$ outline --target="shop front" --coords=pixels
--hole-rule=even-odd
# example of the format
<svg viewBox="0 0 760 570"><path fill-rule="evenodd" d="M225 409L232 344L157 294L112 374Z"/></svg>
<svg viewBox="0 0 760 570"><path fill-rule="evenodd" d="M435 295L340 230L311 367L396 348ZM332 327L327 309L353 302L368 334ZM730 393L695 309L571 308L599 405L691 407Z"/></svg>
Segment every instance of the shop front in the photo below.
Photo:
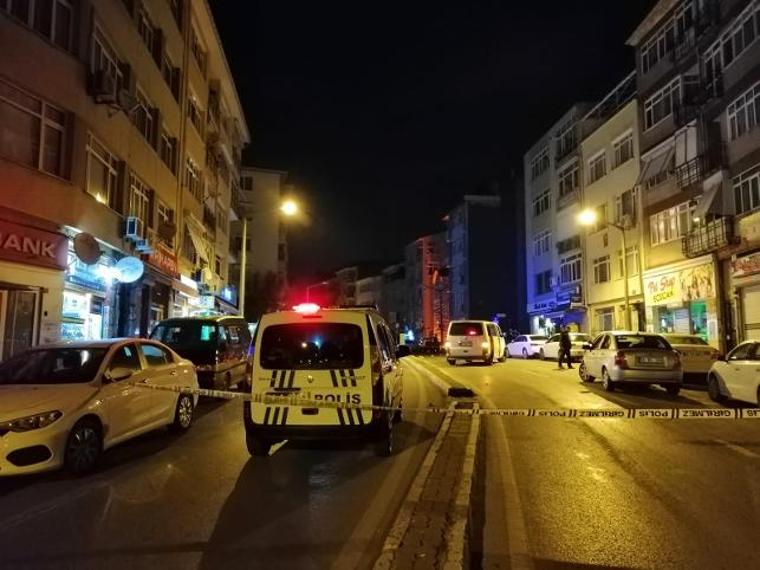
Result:
<svg viewBox="0 0 760 570"><path fill-rule="evenodd" d="M731 288L734 292L734 300L737 318L737 341L760 339L760 251L755 251L742 256L738 256L731 260L730 270Z"/></svg>
<svg viewBox="0 0 760 570"><path fill-rule="evenodd" d="M43 220L39 220L6 208L0 208L0 362L36 344L59 341L61 305L64 276L67 261L68 239Z"/></svg>
<svg viewBox="0 0 760 570"><path fill-rule="evenodd" d="M531 304L528 308L530 316L532 334L551 335L559 331L560 327L565 326L572 332L579 332L584 330L586 314L586 309L582 302L582 291L580 285L560 290L556 293L554 300Z"/></svg>
<svg viewBox="0 0 760 570"><path fill-rule="evenodd" d="M700 258L644 272L647 331L653 332L688 334L698 335L715 347L720 346L720 336L718 322L718 306L715 267L710 256Z"/></svg>

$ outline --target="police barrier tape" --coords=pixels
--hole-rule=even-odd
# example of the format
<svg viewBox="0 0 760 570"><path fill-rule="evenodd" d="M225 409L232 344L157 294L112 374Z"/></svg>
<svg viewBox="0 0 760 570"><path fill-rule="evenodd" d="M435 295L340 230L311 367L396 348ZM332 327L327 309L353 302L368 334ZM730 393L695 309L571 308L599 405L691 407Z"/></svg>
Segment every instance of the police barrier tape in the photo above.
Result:
<svg viewBox="0 0 760 570"><path fill-rule="evenodd" d="M138 388L194 395L219 399L248 401L260 404L296 406L315 408L351 409L370 411L396 411L444 414L451 413L468 415L518 417L622 419L760 419L760 408L651 408L629 409L583 409L561 408L553 409L525 408L502 409L430 407L418 408L382 406L341 401L332 401L316 398L310 392L273 394L256 394L179 386L164 386L142 383L132 383Z"/></svg>

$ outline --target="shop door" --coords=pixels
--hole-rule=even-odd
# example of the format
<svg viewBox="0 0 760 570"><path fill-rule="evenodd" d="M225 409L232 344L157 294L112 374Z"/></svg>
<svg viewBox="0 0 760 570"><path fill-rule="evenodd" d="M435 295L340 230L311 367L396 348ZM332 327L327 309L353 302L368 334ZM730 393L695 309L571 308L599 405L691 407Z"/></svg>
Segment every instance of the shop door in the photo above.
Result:
<svg viewBox="0 0 760 570"><path fill-rule="evenodd" d="M760 340L760 286L755 286L742 289L742 301L743 323L744 328L743 335L743 340Z"/></svg>
<svg viewBox="0 0 760 570"><path fill-rule="evenodd" d="M35 317L38 293L34 291L4 290L0 292L0 324L1 328L0 349L0 362L31 347L35 337Z"/></svg>

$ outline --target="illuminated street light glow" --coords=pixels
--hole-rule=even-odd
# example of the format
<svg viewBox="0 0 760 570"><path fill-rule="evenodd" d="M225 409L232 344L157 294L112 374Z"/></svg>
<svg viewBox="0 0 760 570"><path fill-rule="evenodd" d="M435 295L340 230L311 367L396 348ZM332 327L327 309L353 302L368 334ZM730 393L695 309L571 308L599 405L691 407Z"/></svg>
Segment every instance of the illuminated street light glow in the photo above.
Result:
<svg viewBox="0 0 760 570"><path fill-rule="evenodd" d="M597 218L597 213L593 210L589 209L585 209L578 214L577 219L578 223L584 226L588 226L592 225L596 222Z"/></svg>
<svg viewBox="0 0 760 570"><path fill-rule="evenodd" d="M293 216L298 213L299 209L298 204L294 201L289 199L281 203L280 210L283 214L287 216Z"/></svg>

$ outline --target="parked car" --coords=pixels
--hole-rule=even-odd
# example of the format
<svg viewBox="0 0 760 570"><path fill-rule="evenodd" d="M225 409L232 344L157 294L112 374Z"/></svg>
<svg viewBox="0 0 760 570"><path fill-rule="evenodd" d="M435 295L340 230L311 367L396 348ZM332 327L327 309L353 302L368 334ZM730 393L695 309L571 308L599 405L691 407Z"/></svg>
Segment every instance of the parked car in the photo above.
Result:
<svg viewBox="0 0 760 570"><path fill-rule="evenodd" d="M584 345L589 343L591 339L588 334L582 333L569 333L572 344L571 353L571 360L576 361L581 361L584 353ZM539 356L542 360L547 359L558 359L559 355L559 344L560 334L554 334L539 348Z"/></svg>
<svg viewBox="0 0 760 570"><path fill-rule="evenodd" d="M539 355L541 349L548 339L548 337L543 335L520 335L507 345L507 356L512 357L521 357L527 359Z"/></svg>
<svg viewBox="0 0 760 570"><path fill-rule="evenodd" d="M480 360L490 365L494 360L503 361L505 357L505 342L498 324L488 321L466 320L450 321L445 346L447 361L450 365L455 365L457 360L463 360L467 361Z"/></svg>
<svg viewBox="0 0 760 570"><path fill-rule="evenodd" d="M625 384L659 384L672 396L678 395L682 384L682 368L680 356L660 334L612 331L600 333L587 348L579 369L579 375L584 382L592 382L597 378L601 378L605 391L613 391L617 386Z"/></svg>
<svg viewBox="0 0 760 570"><path fill-rule="evenodd" d="M751 403L760 406L760 341L745 341L730 351L725 359L715 361L709 372L707 381L708 393L714 401L722 401L728 398Z"/></svg>
<svg viewBox="0 0 760 570"><path fill-rule="evenodd" d="M248 324L242 317L232 316L208 316L202 317L174 318L161 321L152 331L150 338L162 342L170 347L183 357L192 361L195 365L201 387L227 389L241 384L246 390L250 390L251 354L251 336Z"/></svg>
<svg viewBox="0 0 760 570"><path fill-rule="evenodd" d="M675 334L663 334L663 336L669 343L681 356L684 377L689 377L697 381L705 382L708 374L712 366L721 356L719 351L710 345L701 337L697 335Z"/></svg>
<svg viewBox="0 0 760 570"><path fill-rule="evenodd" d="M425 355L436 355L440 354L441 350L441 345L439 340L435 337L424 337L420 343L419 353Z"/></svg>
<svg viewBox="0 0 760 570"><path fill-rule="evenodd" d="M198 388L196 373L192 363L160 343L142 339L111 339L100 341L86 341L38 347L15 356L0 365L0 476L40 472L65 466L71 473L80 474L94 469L103 451L125 440L166 425L179 432L189 429L198 397L186 394L142 388L134 383Z"/></svg>

